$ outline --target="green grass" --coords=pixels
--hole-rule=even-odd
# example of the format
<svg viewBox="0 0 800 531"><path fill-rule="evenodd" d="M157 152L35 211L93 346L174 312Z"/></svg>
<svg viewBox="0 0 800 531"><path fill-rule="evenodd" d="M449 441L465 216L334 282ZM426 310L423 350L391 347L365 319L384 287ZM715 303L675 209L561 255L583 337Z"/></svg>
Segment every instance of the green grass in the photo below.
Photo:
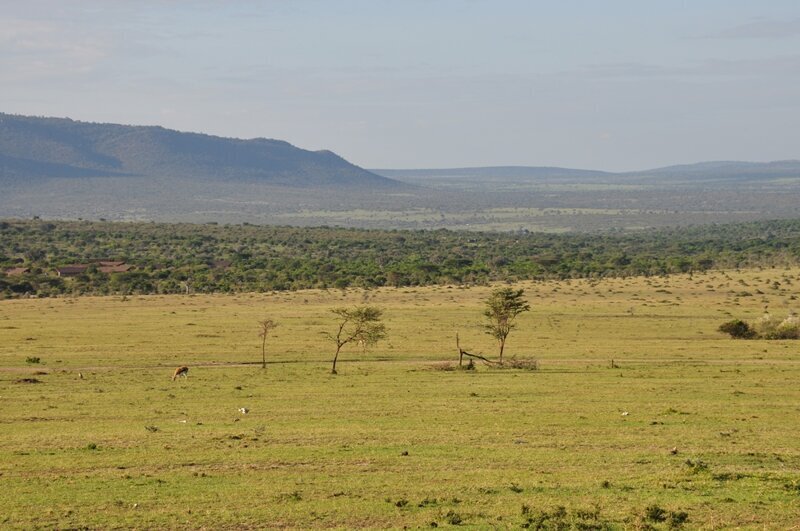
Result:
<svg viewBox="0 0 800 531"><path fill-rule="evenodd" d="M11 300L0 303L0 528L110 528L416 527L461 525L483 528L564 524L586 528L669 528L687 514L686 528L788 528L800 521L800 425L795 420L800 410L800 357L795 341L730 341L715 328L730 317L757 318L767 303L776 316L793 307L798 270L769 270L663 278L523 284L533 307L509 338L506 355L538 358L541 370L533 372L478 366L477 372L440 370L442 362L456 360L455 331L465 349L494 356L494 343L476 327L487 288L437 288L298 292L258 295ZM329 374L332 350L320 333L333 327L329 308L366 302L385 308L389 339L372 351L344 350L337 377ZM282 322L268 343L269 368L261 370L257 321L267 315ZM170 382L171 370L180 363L192 366L188 378ZM40 364L26 364L27 357L41 357ZM15 383L33 377L42 383Z"/></svg>

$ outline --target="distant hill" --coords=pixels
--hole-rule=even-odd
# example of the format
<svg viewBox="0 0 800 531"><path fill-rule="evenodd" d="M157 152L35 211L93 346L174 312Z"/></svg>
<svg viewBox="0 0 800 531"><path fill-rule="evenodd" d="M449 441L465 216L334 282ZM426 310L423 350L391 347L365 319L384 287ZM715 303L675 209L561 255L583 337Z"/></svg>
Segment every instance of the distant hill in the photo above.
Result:
<svg viewBox="0 0 800 531"><path fill-rule="evenodd" d="M385 177L396 179L410 179L417 180L428 177L438 179L490 180L525 180L554 178L558 179L569 178L590 178L607 177L614 174L601 171L551 167L519 166L495 166L491 167L477 167L430 169L371 169L372 172Z"/></svg>
<svg viewBox="0 0 800 531"><path fill-rule="evenodd" d="M83 177L156 177L163 183L171 179L210 181L244 182L295 187L341 187L394 188L401 184L358 167L329 151L310 151L298 148L284 141L261 138L246 140L175 131L156 126L135 126L81 122L68 119L19 116L0 113L0 182Z"/></svg>
<svg viewBox="0 0 800 531"><path fill-rule="evenodd" d="M758 181L800 177L800 160L786 160L762 163L734 161L720 161L702 162L693 164L677 165L636 172L629 172L625 175L671 180L694 181Z"/></svg>
<svg viewBox="0 0 800 531"><path fill-rule="evenodd" d="M759 181L800 177L800 160L786 160L764 163L729 161L704 162L628 172L613 172L555 167L519 166L510 166L420 169L370 169L373 173L394 179L417 183L447 183L452 184L459 181L470 183L478 181L489 183L500 181L507 182L539 182L551 180L559 180L591 184L637 180L660 181L664 183L679 182L686 184L714 181Z"/></svg>

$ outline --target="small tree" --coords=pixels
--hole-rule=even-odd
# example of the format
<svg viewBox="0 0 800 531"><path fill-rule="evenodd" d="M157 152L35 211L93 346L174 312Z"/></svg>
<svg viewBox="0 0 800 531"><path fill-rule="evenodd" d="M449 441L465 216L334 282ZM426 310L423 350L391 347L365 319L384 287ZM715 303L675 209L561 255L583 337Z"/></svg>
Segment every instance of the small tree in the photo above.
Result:
<svg viewBox="0 0 800 531"><path fill-rule="evenodd" d="M507 337L512 329L516 326L515 321L517 316L521 313L530 310L530 306L523 297L524 289L515 290L508 288L501 288L493 291L486 303L484 315L488 322L483 325L486 333L498 341L500 363L503 364L503 353Z"/></svg>
<svg viewBox="0 0 800 531"><path fill-rule="evenodd" d="M259 322L259 337L262 338L262 368L265 369L266 367L266 355L265 351L267 338L271 331L275 329L278 325L278 323L271 319L265 319Z"/></svg>
<svg viewBox="0 0 800 531"><path fill-rule="evenodd" d="M325 332L325 336L337 345L333 360L331 374L337 374L336 365L340 351L346 344L355 342L367 347L375 344L386 336L385 325L381 322L383 311L378 308L370 306L359 306L352 308L336 308L331 310L338 318L339 324L337 332L333 334Z"/></svg>

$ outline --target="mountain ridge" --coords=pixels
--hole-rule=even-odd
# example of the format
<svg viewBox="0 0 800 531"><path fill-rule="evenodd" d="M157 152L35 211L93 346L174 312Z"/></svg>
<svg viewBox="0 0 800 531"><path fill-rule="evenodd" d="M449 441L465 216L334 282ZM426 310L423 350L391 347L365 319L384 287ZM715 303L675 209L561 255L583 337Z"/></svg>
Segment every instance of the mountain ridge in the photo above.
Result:
<svg viewBox="0 0 800 531"><path fill-rule="evenodd" d="M404 187L401 183L379 176L351 163L329 150L310 151L295 146L286 141L266 138L242 139L173 130L158 126L141 126L77 121L69 118L35 117L0 113L0 178L61 178L115 176L141 176L203 180L245 181L284 186L366 186L380 188Z"/></svg>

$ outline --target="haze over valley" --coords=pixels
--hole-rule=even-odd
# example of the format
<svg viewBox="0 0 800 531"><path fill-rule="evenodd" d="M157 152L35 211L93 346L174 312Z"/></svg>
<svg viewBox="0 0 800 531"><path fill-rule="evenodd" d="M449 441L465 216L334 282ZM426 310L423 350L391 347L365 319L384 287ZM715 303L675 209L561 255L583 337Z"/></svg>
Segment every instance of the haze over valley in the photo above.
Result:
<svg viewBox="0 0 800 531"><path fill-rule="evenodd" d="M0 116L0 182L5 192L0 198L1 217L173 221L335 226L373 228L563 231L625 230L680 225L796 217L800 196L800 161L764 163L710 162L623 173L548 167L496 167L413 170L387 169L366 170L329 151L308 151L279 140L263 139L241 140L151 127L88 123L66 119L29 117L4 114Z"/></svg>

